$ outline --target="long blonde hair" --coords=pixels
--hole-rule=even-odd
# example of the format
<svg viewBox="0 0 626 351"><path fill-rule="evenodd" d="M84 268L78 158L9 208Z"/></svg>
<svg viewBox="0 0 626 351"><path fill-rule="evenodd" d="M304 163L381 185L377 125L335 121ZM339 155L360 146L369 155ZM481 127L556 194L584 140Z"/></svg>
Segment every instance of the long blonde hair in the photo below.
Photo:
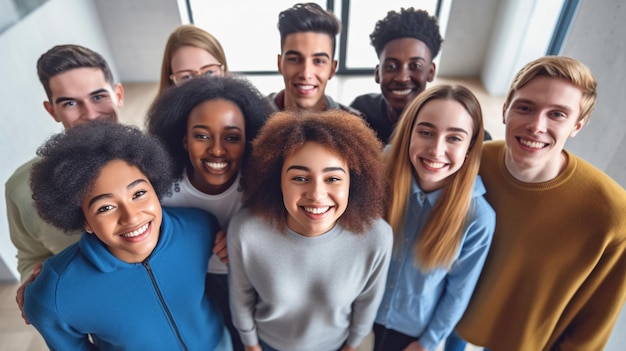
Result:
<svg viewBox="0 0 626 351"><path fill-rule="evenodd" d="M163 91L174 84L170 79L170 75L173 73L171 69L171 59L176 50L183 46L191 46L206 50L220 62L225 73L228 73L228 66L223 48L220 43L213 35L202 29L194 25L182 25L176 28L170 35L165 46L162 63L159 87L157 97L161 95Z"/></svg>
<svg viewBox="0 0 626 351"><path fill-rule="evenodd" d="M482 114L479 102L470 90L462 86L441 85L432 87L424 91L406 107L391 137L391 148L386 156L386 170L390 185L390 200L386 218L393 228L396 238L404 229L412 181L414 174L409 152L409 147L414 124L420 111L425 104L435 99L453 100L461 104L473 119L473 132L466 160L458 171L450 176L421 233L415 244L416 262L423 271L428 271L438 267L445 267L449 269L458 250L464 233L465 222L470 205L475 178L478 172L482 149L484 134Z"/></svg>

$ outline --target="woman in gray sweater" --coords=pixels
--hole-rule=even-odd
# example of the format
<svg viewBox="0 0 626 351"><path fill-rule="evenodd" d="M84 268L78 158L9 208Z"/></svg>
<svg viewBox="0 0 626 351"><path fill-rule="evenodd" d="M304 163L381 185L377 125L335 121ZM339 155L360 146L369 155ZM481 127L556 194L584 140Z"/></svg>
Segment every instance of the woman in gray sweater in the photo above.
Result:
<svg viewBox="0 0 626 351"><path fill-rule="evenodd" d="M386 186L382 156L382 146L371 129L361 119L338 109L316 113L296 112L280 112L270 118L254 141L251 161L242 178L244 193L244 209L231 220L228 236L230 298L233 320L248 351L297 350L356 350L370 330L383 293L393 242L391 228L381 217L385 207Z"/></svg>

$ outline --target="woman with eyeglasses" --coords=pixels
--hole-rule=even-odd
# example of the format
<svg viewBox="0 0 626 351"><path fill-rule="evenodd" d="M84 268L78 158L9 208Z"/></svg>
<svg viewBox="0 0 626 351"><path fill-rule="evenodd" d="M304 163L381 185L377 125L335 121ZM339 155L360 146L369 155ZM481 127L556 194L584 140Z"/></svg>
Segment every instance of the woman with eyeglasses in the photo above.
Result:
<svg viewBox="0 0 626 351"><path fill-rule="evenodd" d="M199 75L216 76L225 76L228 72L228 67L224 51L220 43L213 35L194 25L181 25L174 30L170 35L166 44L163 57L159 87L157 97L161 96L164 91L170 87L175 85L179 85Z"/></svg>

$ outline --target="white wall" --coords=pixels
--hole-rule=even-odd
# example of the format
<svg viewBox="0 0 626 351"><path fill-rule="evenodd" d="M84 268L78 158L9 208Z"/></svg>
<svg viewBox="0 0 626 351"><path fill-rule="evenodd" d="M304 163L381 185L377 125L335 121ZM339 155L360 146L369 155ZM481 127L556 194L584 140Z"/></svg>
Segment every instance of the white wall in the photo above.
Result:
<svg viewBox="0 0 626 351"><path fill-rule="evenodd" d="M108 0L104 1L94 1L100 17L102 26L115 61L119 70L121 81L126 82L151 82L159 80L159 76L163 52L168 37L173 30L182 23L178 8L178 2L174 0Z"/></svg>
<svg viewBox="0 0 626 351"><path fill-rule="evenodd" d="M626 108L626 96L624 89L626 78L626 46L625 42L626 34L626 7L621 0L603 0L600 5L597 1L583 0L579 6L568 37L562 51L562 55L570 56L580 60L588 65L598 81L598 95L597 106L589 122L576 137L568 142L567 148L606 172L626 188L626 124L624 119Z"/></svg>
<svg viewBox="0 0 626 351"><path fill-rule="evenodd" d="M36 62L40 55L55 45L72 43L86 46L100 53L111 63L114 74L116 70L99 18L91 0L50 0L0 35L0 76L3 80L0 84L0 106L2 106L0 121L0 180L2 186L17 167L34 156L36 148L52 134L62 130L61 125L56 123L44 110L42 102L46 97L36 73ZM6 204L4 200L4 185L0 189L0 257L4 260L13 276L0 275L0 280L12 279L18 276L17 271L16 251L10 240L6 215Z"/></svg>

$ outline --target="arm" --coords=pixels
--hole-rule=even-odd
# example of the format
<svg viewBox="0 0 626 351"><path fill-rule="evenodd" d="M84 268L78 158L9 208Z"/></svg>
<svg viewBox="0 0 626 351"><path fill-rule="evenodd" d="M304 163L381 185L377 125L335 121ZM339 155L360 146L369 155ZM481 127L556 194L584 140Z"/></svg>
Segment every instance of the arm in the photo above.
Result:
<svg viewBox="0 0 626 351"><path fill-rule="evenodd" d="M587 277L564 312L564 316L573 315L572 319L554 349L566 351L602 350L609 337L626 299L626 280L624 279L626 263L626 240L613 247L606 250L594 268Z"/></svg>
<svg viewBox="0 0 626 351"><path fill-rule="evenodd" d="M88 339L88 335L80 333L70 325L66 323L58 313L57 307L60 302L56 295L56 287L59 277L57 273L49 265L44 265L41 273L37 280L27 286L25 290L24 299L24 314L32 324L44 338L48 347L52 350L92 350L93 346Z"/></svg>
<svg viewBox="0 0 626 351"><path fill-rule="evenodd" d="M254 314L257 295L247 276L245 269L244 260L241 244L240 231L242 227L240 221L245 217L241 216L235 216L231 221L229 225L229 234L227 237L229 262L229 272L228 276L229 282L230 307L234 325L237 329L243 343L246 347L246 351L254 351L256 346L260 349L254 318Z"/></svg>
<svg viewBox="0 0 626 351"><path fill-rule="evenodd" d="M80 236L68 235L46 223L39 217L30 198L31 194L30 189L25 189L27 184L17 184L16 179L10 179L5 188L5 195L10 237L12 242L17 249L18 268L21 282L25 281L30 277L34 267L78 240Z"/></svg>
<svg viewBox="0 0 626 351"><path fill-rule="evenodd" d="M356 349L371 330L380 303L384 294L386 280L393 248L393 235L389 226L389 231L380 232L379 235L387 237L385 241L381 241L381 246L372 264L371 270L371 274L363 290L354 302L352 307L352 318L349 336L344 347Z"/></svg>
<svg viewBox="0 0 626 351"><path fill-rule="evenodd" d="M461 244L459 257L454 262L447 276L447 285L443 295L439 300L432 319L420 337L420 346L427 350L435 350L442 340L449 335L462 316L469 303L472 294L476 285L486 259L495 228L495 217L494 212L490 209L476 218L468 224L465 240Z"/></svg>
<svg viewBox="0 0 626 351"><path fill-rule="evenodd" d="M227 240L226 237L226 230L222 229L216 234L216 236L213 249L213 253L219 257L220 261L225 264L228 264Z"/></svg>

